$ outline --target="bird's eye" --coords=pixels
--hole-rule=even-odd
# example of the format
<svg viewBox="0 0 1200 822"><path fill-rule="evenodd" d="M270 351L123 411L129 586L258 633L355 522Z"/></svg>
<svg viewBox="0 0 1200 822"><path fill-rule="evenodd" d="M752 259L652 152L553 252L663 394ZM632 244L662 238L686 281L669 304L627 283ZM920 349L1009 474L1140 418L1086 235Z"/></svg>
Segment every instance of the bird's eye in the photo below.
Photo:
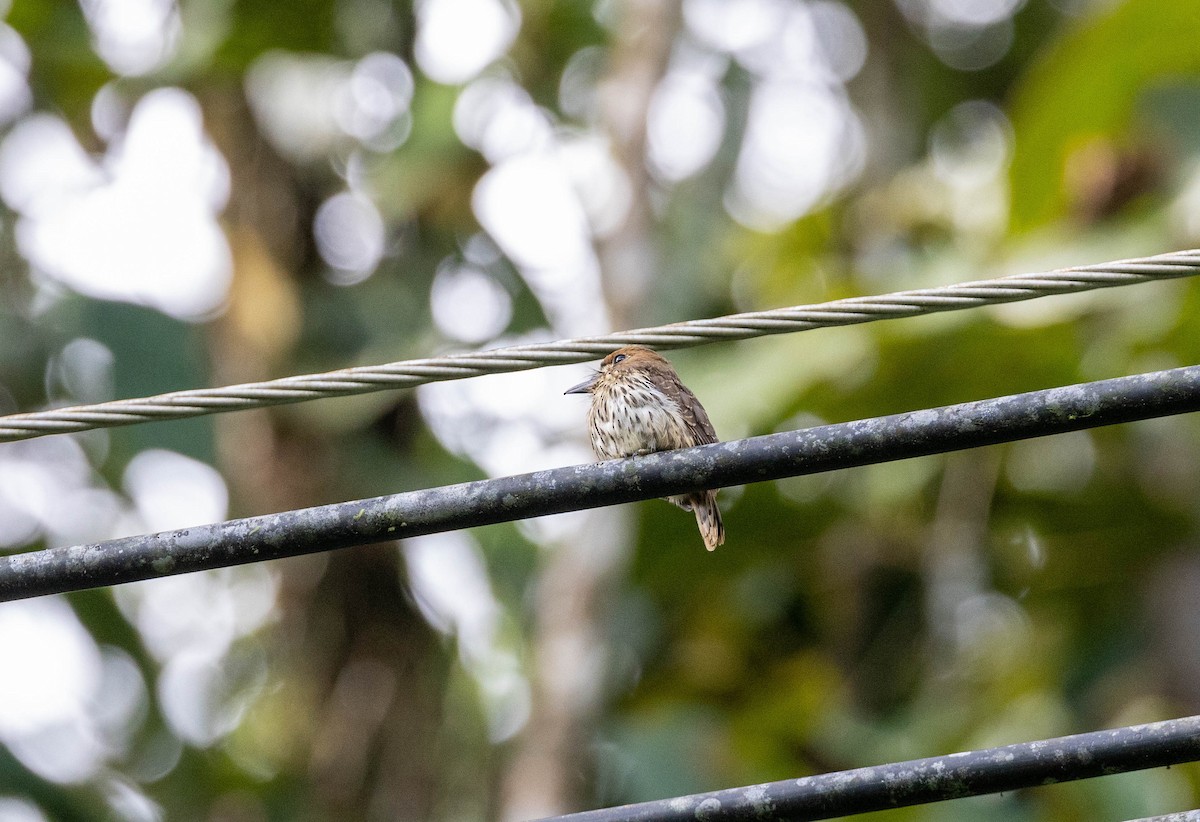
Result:
<svg viewBox="0 0 1200 822"><path fill-rule="evenodd" d="M628 357L624 354L618 354L613 360L613 364L619 363L623 361Z"/></svg>

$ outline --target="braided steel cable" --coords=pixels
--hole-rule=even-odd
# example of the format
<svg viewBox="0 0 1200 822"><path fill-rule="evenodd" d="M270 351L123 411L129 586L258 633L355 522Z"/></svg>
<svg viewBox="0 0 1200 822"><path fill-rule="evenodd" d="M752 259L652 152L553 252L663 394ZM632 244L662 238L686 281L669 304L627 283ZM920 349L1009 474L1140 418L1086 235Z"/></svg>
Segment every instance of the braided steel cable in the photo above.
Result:
<svg viewBox="0 0 1200 822"><path fill-rule="evenodd" d="M583 362L601 357L618 347L634 344L666 349L934 313L1200 274L1200 250L1195 249L1147 257L929 288L697 320L604 335L396 362L217 388L184 390L150 397L0 416L0 443L48 435L190 417L415 386L433 382Z"/></svg>
<svg viewBox="0 0 1200 822"><path fill-rule="evenodd" d="M363 545L716 488L814 474L1177 414L1200 412L1200 365L1196 365L767 435L633 457L425 489L100 542L0 556L0 602Z"/></svg>

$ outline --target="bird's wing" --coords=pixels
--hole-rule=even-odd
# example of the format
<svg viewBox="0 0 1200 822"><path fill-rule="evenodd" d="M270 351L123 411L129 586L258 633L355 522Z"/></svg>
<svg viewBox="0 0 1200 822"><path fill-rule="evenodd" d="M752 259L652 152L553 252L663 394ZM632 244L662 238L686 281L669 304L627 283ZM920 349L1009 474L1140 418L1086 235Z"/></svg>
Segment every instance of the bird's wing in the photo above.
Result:
<svg viewBox="0 0 1200 822"><path fill-rule="evenodd" d="M719 442L714 428L703 406L693 393L681 382L675 373L655 370L650 373L651 380L662 393L676 404L693 441L691 445L699 445Z"/></svg>

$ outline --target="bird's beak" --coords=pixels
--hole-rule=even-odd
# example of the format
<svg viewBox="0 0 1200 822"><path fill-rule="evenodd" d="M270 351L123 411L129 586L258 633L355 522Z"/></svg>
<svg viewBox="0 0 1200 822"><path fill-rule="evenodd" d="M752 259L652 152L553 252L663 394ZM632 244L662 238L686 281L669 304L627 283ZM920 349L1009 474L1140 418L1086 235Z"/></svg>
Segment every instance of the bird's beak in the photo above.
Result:
<svg viewBox="0 0 1200 822"><path fill-rule="evenodd" d="M594 374L586 380L576 385L564 392L565 395L574 394L586 394L590 392L600 374Z"/></svg>

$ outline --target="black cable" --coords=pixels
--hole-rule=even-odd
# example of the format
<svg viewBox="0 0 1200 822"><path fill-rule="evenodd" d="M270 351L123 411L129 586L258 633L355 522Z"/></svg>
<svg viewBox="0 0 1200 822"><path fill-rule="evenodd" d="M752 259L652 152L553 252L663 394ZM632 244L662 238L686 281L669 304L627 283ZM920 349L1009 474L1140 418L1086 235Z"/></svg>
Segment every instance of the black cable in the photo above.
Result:
<svg viewBox="0 0 1200 822"><path fill-rule="evenodd" d="M1033 787L1200 760L1200 715L1172 720L890 764L554 817L559 822L717 822L785 820L801 822Z"/></svg>
<svg viewBox="0 0 1200 822"><path fill-rule="evenodd" d="M1192 411L1200 410L1200 365L881 417L588 465L581 465L292 511L173 531L0 557L0 602L258 561L672 495L709 487L729 486L871 464Z"/></svg>

